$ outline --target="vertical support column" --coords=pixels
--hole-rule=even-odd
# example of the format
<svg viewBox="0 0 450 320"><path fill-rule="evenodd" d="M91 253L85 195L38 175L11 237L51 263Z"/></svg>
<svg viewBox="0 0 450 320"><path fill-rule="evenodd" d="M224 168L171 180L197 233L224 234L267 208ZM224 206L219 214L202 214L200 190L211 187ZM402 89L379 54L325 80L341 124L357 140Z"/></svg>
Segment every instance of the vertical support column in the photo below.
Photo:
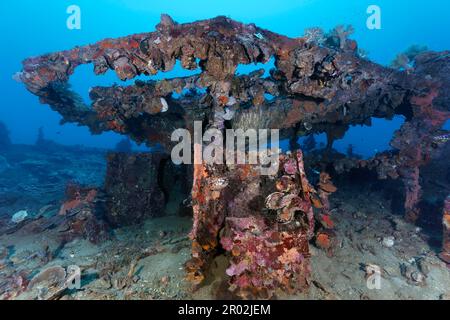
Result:
<svg viewBox="0 0 450 320"><path fill-rule="evenodd" d="M445 262L449 265L450 265L450 194L446 199L444 203L443 214L443 244L442 251L439 256Z"/></svg>

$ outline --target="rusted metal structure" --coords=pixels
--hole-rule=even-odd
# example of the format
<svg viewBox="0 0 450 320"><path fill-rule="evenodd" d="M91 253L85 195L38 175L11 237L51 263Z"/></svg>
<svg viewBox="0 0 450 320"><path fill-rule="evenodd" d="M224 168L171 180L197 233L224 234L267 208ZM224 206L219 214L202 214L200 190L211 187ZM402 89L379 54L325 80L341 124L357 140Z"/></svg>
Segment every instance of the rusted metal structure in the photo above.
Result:
<svg viewBox="0 0 450 320"><path fill-rule="evenodd" d="M95 44L24 60L24 70L17 75L30 91L63 116L63 121L88 126L94 134L110 130L126 135L138 142L150 145L161 144L169 154L173 143L170 138L172 131L181 127L192 131L194 121L203 121L205 128L280 129L282 137L291 139L293 146L299 136L326 132L329 150L335 139L342 137L352 124L369 124L372 117L391 119L394 115L403 115L406 121L391 141L392 149L365 161L346 157L322 159L322 167L332 168L336 174L362 167L376 170L380 179L401 178L405 186L405 215L411 222L417 219L421 191L419 181L420 169L450 137L441 127L450 116L449 78L450 52L426 52L416 57L414 68L403 71L384 67L359 56L357 42L347 38L347 31L341 27L328 34L312 28L301 38L289 38L250 24L243 24L224 17L184 24L178 24L165 14L154 32L138 34L118 39L107 39ZM332 242L332 221L327 211L329 194L335 191L328 174L323 171L318 187L312 188L305 175L302 151L281 156L282 168L272 180L259 176L251 165L234 166L197 164L192 166L194 226L191 235L193 242L193 258L187 265L189 278L195 283L200 283L216 248L220 246L230 253L231 266L228 270L233 291L242 297L257 296L271 296L276 285L294 290L306 287L309 267L308 241L315 237L320 247L329 248ZM113 69L121 80L129 80L141 75L151 75L171 70L178 59L184 69L201 69L198 75L154 81L139 81L129 86L93 87L90 93L92 105L88 107L70 88L68 80L78 66L92 63L97 76ZM268 77L262 69L246 75L236 75L236 69L241 64L267 63L272 59L276 62ZM313 225L316 219L321 221L320 233ZM313 207L320 211L315 219ZM183 93L178 99L173 93Z"/></svg>

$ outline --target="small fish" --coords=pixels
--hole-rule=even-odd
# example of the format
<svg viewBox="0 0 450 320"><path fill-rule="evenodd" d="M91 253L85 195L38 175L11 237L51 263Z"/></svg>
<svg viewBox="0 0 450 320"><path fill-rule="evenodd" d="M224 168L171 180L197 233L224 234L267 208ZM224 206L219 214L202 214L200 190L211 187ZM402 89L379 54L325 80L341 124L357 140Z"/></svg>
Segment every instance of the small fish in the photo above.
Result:
<svg viewBox="0 0 450 320"><path fill-rule="evenodd" d="M433 141L437 143L444 143L450 140L450 133L446 134L445 134L433 137Z"/></svg>

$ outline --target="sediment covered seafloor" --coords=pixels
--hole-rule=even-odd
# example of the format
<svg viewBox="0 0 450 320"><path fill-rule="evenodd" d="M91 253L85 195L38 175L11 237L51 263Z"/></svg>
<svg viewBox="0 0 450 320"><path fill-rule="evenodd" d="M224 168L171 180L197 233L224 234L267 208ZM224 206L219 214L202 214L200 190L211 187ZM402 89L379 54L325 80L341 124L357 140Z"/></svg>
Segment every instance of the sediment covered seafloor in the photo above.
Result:
<svg viewBox="0 0 450 320"><path fill-rule="evenodd" d="M265 299L282 298L353 299L448 299L450 248L450 209L448 163L450 132L443 126L449 120L450 53L413 49L399 55L391 68L370 62L350 37L353 28L340 26L327 33L315 28L307 30L303 38L290 38L224 17L179 25L165 14L153 32L102 41L88 46L27 59L15 78L25 84L26 88L63 117L63 121L86 126L94 133L113 131L150 146L159 146L159 152L141 153L65 148L44 140L34 147L16 146L2 138L2 205L1 290L3 298L46 299L76 298L80 299L219 298ZM276 156L279 165L267 175L264 164L205 162L175 166L170 156L174 143L171 134L178 128L194 134L196 121L206 128L223 134L226 129L279 129L280 138L289 140L289 151L272 150L256 154L260 160ZM344 155L333 148L334 141L343 137L352 125L370 125L372 118L390 119L400 115L406 121L392 136L391 149L364 160L350 148ZM88 107L67 82L78 66L93 63L96 76L113 69L121 81L171 70L178 60L184 69L201 69L198 75L154 81L136 81L134 85L91 88L92 105ZM237 76L237 65L266 63L273 58L275 66L266 77L263 69ZM317 148L313 134L326 133L327 144ZM74 267L81 271L82 282L73 289ZM227 152L237 144L226 141ZM251 151L245 148L239 152L247 156ZM197 141L193 157L199 154Z"/></svg>
<svg viewBox="0 0 450 320"><path fill-rule="evenodd" d="M55 295L57 299L203 299L232 298L226 285L229 278L225 271L229 263L224 253L215 258L204 285L194 291L186 279L185 264L190 258L190 242L188 235L192 227L192 217L180 215L179 207L183 205L183 194L174 193L163 209L166 214L162 217L146 219L139 225L115 229L106 240L96 244L82 237L67 241L64 236L67 226L48 225L45 218L58 215L67 178L77 179L93 186L103 183L106 152L63 147L50 152L31 146L14 146L4 156L11 165L0 177L0 222L1 230L0 243L0 290L2 299L14 299L47 298L46 293L28 289L29 281L40 272L75 265L82 267L81 290L66 290ZM430 210L417 226L404 221L398 199L398 184L386 181L378 181L368 173L357 173L340 177L336 184L338 191L330 198L337 243L329 253L314 244L311 248L312 275L310 289L300 294L278 293L279 298L296 299L449 299L450 272L438 255L441 249L441 221L434 215L438 207L437 198L442 197L444 192L442 186L448 184L442 173L442 162L436 161L425 168L424 194L424 203ZM366 267L375 264L382 268L381 290L369 290L366 281ZM11 224L11 214L26 207L30 215L20 227ZM55 172L61 177L59 181L51 179ZM55 162L61 163L55 168Z"/></svg>

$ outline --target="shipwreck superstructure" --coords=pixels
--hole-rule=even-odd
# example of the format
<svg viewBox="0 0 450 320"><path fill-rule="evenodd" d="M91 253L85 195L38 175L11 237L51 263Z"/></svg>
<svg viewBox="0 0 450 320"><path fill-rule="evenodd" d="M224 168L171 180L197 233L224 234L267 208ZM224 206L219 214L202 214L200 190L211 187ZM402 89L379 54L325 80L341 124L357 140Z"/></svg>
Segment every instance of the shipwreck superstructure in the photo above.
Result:
<svg viewBox="0 0 450 320"><path fill-rule="evenodd" d="M113 131L127 136L139 143L163 146L165 155L111 155L105 194L109 208L109 220L117 225L125 221L140 222L132 213L139 209L158 210L158 203L164 200L164 190L159 190L157 178L141 179L134 165L149 168L148 172L166 167L180 175L180 171L169 164L167 158L173 145L171 135L174 130L184 128L192 131L194 121L201 121L205 128L227 129L280 129L281 137L291 140L292 152L280 155L280 171L272 177L262 176L249 164L231 166L203 164L188 165L181 174L192 187L193 228L191 233L193 258L186 265L188 277L194 284L201 284L211 260L219 249L227 252L230 262L227 274L231 277L230 288L237 296L270 298L278 287L292 292L308 287L310 241L331 252L333 245L333 223L327 198L337 189L330 180L333 175L360 168L375 170L380 179L401 179L405 186L405 218L414 222L420 214L418 205L421 193L419 169L441 150L441 146L449 140L449 132L442 129L450 114L450 52L425 52L416 56L414 69L396 70L378 65L361 56L356 42L348 38L348 29L340 27L327 34L318 29L310 29L302 38L291 38L248 24L243 24L224 17L184 24L179 24L167 15L163 15L154 32L138 34L118 39L107 39L94 44L25 60L19 78L42 102L61 114L64 121L86 126L94 133ZM330 150L334 140L342 137L352 124L369 124L372 117L389 119L401 114L406 120L391 141L392 150L376 154L373 158L365 160L345 156L337 157L325 156L317 160L322 171L318 183L313 186L306 176L303 153L296 144L298 137L326 132L328 140L326 152ZM153 75L171 70L177 61L187 70L202 70L198 75L154 81L138 81L132 86L93 87L90 92L92 103L89 107L69 86L69 78L80 65L91 63L97 76L113 69L121 80L129 80L141 75ZM246 75L236 75L237 67L242 64L266 63L272 60L276 62L268 77L262 69ZM135 192L150 191L145 193L149 198L136 200L136 195L127 186L127 169L138 186ZM121 199L120 206L113 199Z"/></svg>

